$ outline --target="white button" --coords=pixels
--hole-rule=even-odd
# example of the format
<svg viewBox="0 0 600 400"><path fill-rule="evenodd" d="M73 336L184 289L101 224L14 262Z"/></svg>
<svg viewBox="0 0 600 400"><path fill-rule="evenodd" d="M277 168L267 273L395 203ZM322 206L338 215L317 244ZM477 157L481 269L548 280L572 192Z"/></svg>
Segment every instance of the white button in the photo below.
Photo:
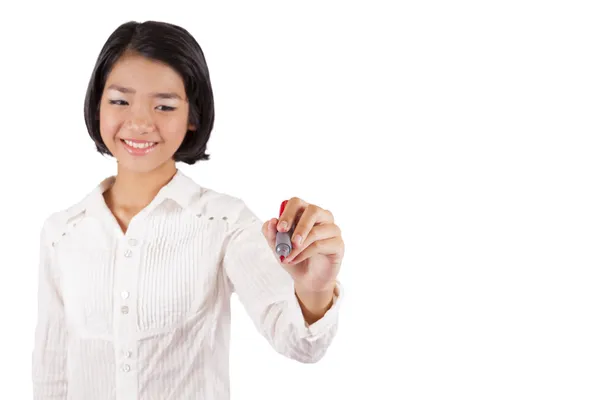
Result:
<svg viewBox="0 0 600 400"><path fill-rule="evenodd" d="M131 352L126 350L123 351L123 355L125 358L129 358L131 356Z"/></svg>
<svg viewBox="0 0 600 400"><path fill-rule="evenodd" d="M128 372L130 371L130 366L127 364L126 363L123 367L123 371Z"/></svg>
<svg viewBox="0 0 600 400"><path fill-rule="evenodd" d="M129 296L129 292L125 291L124 290L121 294L121 295L123 299L127 299Z"/></svg>
<svg viewBox="0 0 600 400"><path fill-rule="evenodd" d="M130 246L136 246L137 244L137 240L133 238L130 238L128 242Z"/></svg>
<svg viewBox="0 0 600 400"><path fill-rule="evenodd" d="M128 306L124 306L121 308L121 312L124 314L128 314L129 310Z"/></svg>
<svg viewBox="0 0 600 400"><path fill-rule="evenodd" d="M125 257L130 257L132 256L132 252L131 250L127 250L124 254Z"/></svg>

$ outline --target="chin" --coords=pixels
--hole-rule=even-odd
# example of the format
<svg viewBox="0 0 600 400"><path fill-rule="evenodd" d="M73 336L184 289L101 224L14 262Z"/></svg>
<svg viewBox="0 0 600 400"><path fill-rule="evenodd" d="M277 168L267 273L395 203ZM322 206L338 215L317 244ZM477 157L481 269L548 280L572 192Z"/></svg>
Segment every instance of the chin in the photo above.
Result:
<svg viewBox="0 0 600 400"><path fill-rule="evenodd" d="M144 174L149 173L157 169L157 167L149 166L148 165L132 164L126 165L128 164L124 163L119 162L119 169L122 171L126 171L139 174Z"/></svg>
<svg viewBox="0 0 600 400"><path fill-rule="evenodd" d="M153 172L161 169L167 167L167 164L169 164L169 160L165 161L158 160L144 159L132 159L126 156L118 159L119 169L124 170L135 173L143 174Z"/></svg>

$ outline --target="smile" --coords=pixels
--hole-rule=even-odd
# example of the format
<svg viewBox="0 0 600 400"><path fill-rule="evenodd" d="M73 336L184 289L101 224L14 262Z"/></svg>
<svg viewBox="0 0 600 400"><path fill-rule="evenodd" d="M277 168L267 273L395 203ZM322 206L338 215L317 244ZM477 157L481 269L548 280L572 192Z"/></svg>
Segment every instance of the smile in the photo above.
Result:
<svg viewBox="0 0 600 400"><path fill-rule="evenodd" d="M146 141L135 141L127 139L120 139L120 140L124 147L130 154L135 155L144 155L149 153L156 148L158 143L154 142Z"/></svg>

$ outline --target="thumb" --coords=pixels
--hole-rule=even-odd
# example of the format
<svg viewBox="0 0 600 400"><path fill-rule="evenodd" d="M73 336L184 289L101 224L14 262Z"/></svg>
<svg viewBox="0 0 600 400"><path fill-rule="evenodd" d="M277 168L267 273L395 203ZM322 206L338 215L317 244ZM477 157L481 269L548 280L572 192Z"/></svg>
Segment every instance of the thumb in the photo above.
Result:
<svg viewBox="0 0 600 400"><path fill-rule="evenodd" d="M264 223L262 228L262 232L266 239L273 252L275 251L275 246L277 230L276 226L277 226L278 221L276 218L272 218Z"/></svg>

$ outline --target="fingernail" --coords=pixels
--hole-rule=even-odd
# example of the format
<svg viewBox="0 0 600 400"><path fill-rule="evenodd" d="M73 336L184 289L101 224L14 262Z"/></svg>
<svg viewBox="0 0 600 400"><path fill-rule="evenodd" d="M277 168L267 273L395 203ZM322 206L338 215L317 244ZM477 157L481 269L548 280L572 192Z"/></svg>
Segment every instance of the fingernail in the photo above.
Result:
<svg viewBox="0 0 600 400"><path fill-rule="evenodd" d="M287 228L287 222L285 221L281 221L279 224L279 229L284 230Z"/></svg>
<svg viewBox="0 0 600 400"><path fill-rule="evenodd" d="M294 240L297 244L301 244L302 242L302 236L298 235L295 235Z"/></svg>

